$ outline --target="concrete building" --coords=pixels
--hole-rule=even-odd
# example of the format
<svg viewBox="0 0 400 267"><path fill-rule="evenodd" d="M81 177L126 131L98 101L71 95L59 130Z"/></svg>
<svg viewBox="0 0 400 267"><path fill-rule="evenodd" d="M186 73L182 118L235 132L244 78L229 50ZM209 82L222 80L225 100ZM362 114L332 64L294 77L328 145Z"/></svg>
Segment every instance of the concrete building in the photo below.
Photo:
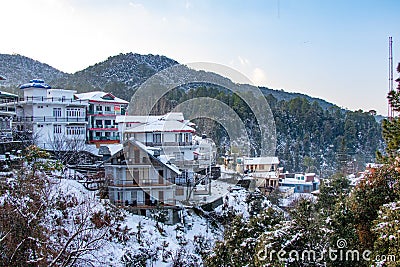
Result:
<svg viewBox="0 0 400 267"><path fill-rule="evenodd" d="M127 116L127 118L119 117L117 119L123 140L129 140L131 137L147 146L162 149L162 153L168 158L168 160L181 168L193 170L193 166L198 164L195 160L196 149L198 148L198 144L192 140L195 130L191 122L184 120L182 113L170 113L160 116Z"/></svg>
<svg viewBox="0 0 400 267"><path fill-rule="evenodd" d="M206 203L213 202L222 196L230 185L212 179L208 171L204 173L204 168L208 169L210 162L214 162L215 144L206 138L194 138L195 130L192 123L183 119L183 113L169 113L161 116L121 116L117 117L120 132L123 139L123 147L116 153L111 147L100 149L106 158L111 156L105 164L106 179L110 181L109 192L110 200L117 204L127 206L138 213L146 215L159 204L168 209L170 213L169 219L173 220L175 211L183 203L198 203Z"/></svg>
<svg viewBox="0 0 400 267"><path fill-rule="evenodd" d="M13 137L12 124L13 118L15 115L15 111L14 107L6 107L8 106L1 107L0 105L0 143L5 143L13 141ZM0 102L1 104L5 103L14 102L18 100L18 96L14 94L9 93L0 91ZM4 77L0 76L0 81L5 79Z"/></svg>
<svg viewBox="0 0 400 267"><path fill-rule="evenodd" d="M36 145L44 149L51 150L68 149L67 146L79 143L84 143L86 139L86 108L88 104L86 100L80 100L73 97L77 91L61 89L53 89L42 80L35 79L19 87L23 92L24 96L16 101L0 104L1 108L14 108L16 113L13 123L17 133L28 135Z"/></svg>
<svg viewBox="0 0 400 267"><path fill-rule="evenodd" d="M289 187L293 187L294 189L294 193L310 193L314 191L319 189L319 181L316 177L316 173L285 173L280 175L279 184L279 186Z"/></svg>
<svg viewBox="0 0 400 267"><path fill-rule="evenodd" d="M102 144L107 144L120 143L120 134L118 130L118 125L116 122L116 117L120 115L125 115L125 112L128 105L128 102L109 93L99 91L75 94L77 100L86 101L89 103L86 112L88 119L87 139L88 143L96 144L96 146L100 146Z"/></svg>
<svg viewBox="0 0 400 267"><path fill-rule="evenodd" d="M119 206L124 206L137 213L143 215L149 215L150 210L154 209L156 206L160 205L168 211L170 223L172 223L174 216L173 210L176 209L176 201L184 199L184 189L179 186L182 181L182 173L177 166L168 162L165 157L161 156L158 149L154 150L137 141L136 142L133 138L124 142L124 148L115 153L105 164L105 175L109 182L109 197L111 202Z"/></svg>

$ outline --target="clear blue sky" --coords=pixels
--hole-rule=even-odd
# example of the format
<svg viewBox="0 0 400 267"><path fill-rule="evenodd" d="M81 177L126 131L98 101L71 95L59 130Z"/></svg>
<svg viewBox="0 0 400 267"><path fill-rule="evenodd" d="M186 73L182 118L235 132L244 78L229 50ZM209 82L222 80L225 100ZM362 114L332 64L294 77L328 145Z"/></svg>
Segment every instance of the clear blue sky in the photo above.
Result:
<svg viewBox="0 0 400 267"><path fill-rule="evenodd" d="M2 35L0 41L0 53L17 53L33 58L70 73L83 69L116 54L130 52L145 54L162 54L183 63L200 62L213 62L232 67L249 77L255 84L288 91L299 92L322 98L348 109L376 110L381 114L387 114L386 94L388 90L388 37L393 35L394 65L400 60L400 19L398 15L400 8L400 1L305 0L225 1L199 0L176 1L170 0L34 0L2 0L0 21Z"/></svg>

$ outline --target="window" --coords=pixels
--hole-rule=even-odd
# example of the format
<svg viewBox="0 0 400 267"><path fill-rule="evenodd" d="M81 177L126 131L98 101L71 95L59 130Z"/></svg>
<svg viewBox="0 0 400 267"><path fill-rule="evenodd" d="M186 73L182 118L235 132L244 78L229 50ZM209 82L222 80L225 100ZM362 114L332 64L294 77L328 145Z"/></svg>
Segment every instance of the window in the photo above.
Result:
<svg viewBox="0 0 400 267"><path fill-rule="evenodd" d="M183 196L184 194L184 189L181 187L177 187L176 190L176 196Z"/></svg>
<svg viewBox="0 0 400 267"><path fill-rule="evenodd" d="M182 142L183 137L182 139L182 133L178 133L180 134L175 134L175 142L180 142L178 143Z"/></svg>
<svg viewBox="0 0 400 267"><path fill-rule="evenodd" d="M54 132L56 134L60 134L61 132L61 125L54 125L53 133Z"/></svg>
<svg viewBox="0 0 400 267"><path fill-rule="evenodd" d="M53 117L61 117L62 116L61 113L61 108L53 108Z"/></svg>
<svg viewBox="0 0 400 267"><path fill-rule="evenodd" d="M160 202L164 201L164 192L163 191L159 191L158 194L158 199Z"/></svg>
<svg viewBox="0 0 400 267"><path fill-rule="evenodd" d="M43 106L41 105L37 107L39 108L37 109L43 109Z"/></svg>
<svg viewBox="0 0 400 267"><path fill-rule="evenodd" d="M161 143L161 134L159 133L155 133L157 134L153 134L153 143Z"/></svg>
<svg viewBox="0 0 400 267"><path fill-rule="evenodd" d="M102 120L96 120L96 127L101 128L103 127L103 123Z"/></svg>
<svg viewBox="0 0 400 267"><path fill-rule="evenodd" d="M140 174L138 175L140 175L140 179L147 180L149 179L149 169L145 168L141 168L140 170Z"/></svg>
<svg viewBox="0 0 400 267"><path fill-rule="evenodd" d="M80 117L81 115L81 109L79 108L67 108L66 113L67 113L67 117Z"/></svg>
<svg viewBox="0 0 400 267"><path fill-rule="evenodd" d="M111 126L111 120L106 120L104 121L106 126ZM109 128L111 127L106 127Z"/></svg>
<svg viewBox="0 0 400 267"><path fill-rule="evenodd" d="M70 126L66 128L66 134L69 135L84 135L85 133L85 128L80 126Z"/></svg>
<svg viewBox="0 0 400 267"><path fill-rule="evenodd" d="M191 138L192 140L191 135L190 133L189 133L185 133L185 142L187 143L191 142Z"/></svg>
<svg viewBox="0 0 400 267"><path fill-rule="evenodd" d="M105 111L111 112L109 111L111 111L111 107L109 106L105 106Z"/></svg>
<svg viewBox="0 0 400 267"><path fill-rule="evenodd" d="M38 127L39 128L43 128L43 125L42 124L38 124L37 128Z"/></svg>
<svg viewBox="0 0 400 267"><path fill-rule="evenodd" d="M135 147L133 150L134 154L134 157L135 163L140 163L140 150Z"/></svg>
<svg viewBox="0 0 400 267"><path fill-rule="evenodd" d="M102 106L96 106L96 111L102 111Z"/></svg>

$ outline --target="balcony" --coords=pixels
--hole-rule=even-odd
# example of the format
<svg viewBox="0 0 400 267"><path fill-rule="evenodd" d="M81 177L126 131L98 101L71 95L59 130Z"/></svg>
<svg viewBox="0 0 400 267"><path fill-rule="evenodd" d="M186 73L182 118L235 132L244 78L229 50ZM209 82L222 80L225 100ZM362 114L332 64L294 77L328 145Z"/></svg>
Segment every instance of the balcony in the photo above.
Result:
<svg viewBox="0 0 400 267"><path fill-rule="evenodd" d="M44 102L42 103L51 102L62 103L80 105L87 105L89 101L85 100L67 99L66 98L58 97L48 97L32 96L30 97L18 98L16 102L6 102L9 103L39 103Z"/></svg>
<svg viewBox="0 0 400 267"><path fill-rule="evenodd" d="M193 145L192 142L145 142L145 145L148 146L154 147L161 146L171 146L175 147L180 146L191 146Z"/></svg>
<svg viewBox="0 0 400 267"><path fill-rule="evenodd" d="M88 129L91 131L118 131L118 128L116 126L110 125L95 125L95 126Z"/></svg>
<svg viewBox="0 0 400 267"><path fill-rule="evenodd" d="M98 111L88 110L88 115L121 115L120 113L113 111Z"/></svg>
<svg viewBox="0 0 400 267"><path fill-rule="evenodd" d="M114 140L118 141L119 139L119 137L118 136L112 137L108 137L104 136L98 137L94 136L96 137L93 137L91 141L103 141Z"/></svg>
<svg viewBox="0 0 400 267"><path fill-rule="evenodd" d="M141 201L133 200L130 201L126 200L125 201L119 200L112 200L111 203L118 206L122 206L134 208L149 208L156 207L158 204L159 203L164 206L175 206L176 204L176 200L172 199L167 200L163 201L155 200L157 199L152 200L148 200L146 199L145 201Z"/></svg>
<svg viewBox="0 0 400 267"><path fill-rule="evenodd" d="M139 184L134 180L135 181L129 180L109 180L109 186L116 187L121 187L119 188L128 187L139 187L139 186L143 188L144 187L164 187L174 185L174 184L170 182L173 179L169 178L167 180L163 180L163 182L155 180L142 180Z"/></svg>
<svg viewBox="0 0 400 267"><path fill-rule="evenodd" d="M87 121L86 117L62 117L44 116L31 116L27 117L17 117L12 121L15 122L75 122L86 123Z"/></svg>
<svg viewBox="0 0 400 267"><path fill-rule="evenodd" d="M90 130L110 130L117 131L118 129L119 128L115 125L102 125L98 124L100 125L93 125L95 126L89 129Z"/></svg>

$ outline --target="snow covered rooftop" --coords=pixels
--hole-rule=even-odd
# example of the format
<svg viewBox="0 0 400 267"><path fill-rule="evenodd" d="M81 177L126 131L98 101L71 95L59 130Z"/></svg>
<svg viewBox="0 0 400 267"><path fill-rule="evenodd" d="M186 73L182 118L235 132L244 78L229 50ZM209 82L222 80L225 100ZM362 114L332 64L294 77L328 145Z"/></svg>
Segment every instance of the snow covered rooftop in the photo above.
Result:
<svg viewBox="0 0 400 267"><path fill-rule="evenodd" d="M156 121L161 119L164 116L143 116L125 115L121 115L116 117L116 123L143 123Z"/></svg>
<svg viewBox="0 0 400 267"><path fill-rule="evenodd" d="M85 151L90 153L94 155L100 155L98 154L99 150L96 146L97 145L91 144L86 144L84 148L82 149Z"/></svg>
<svg viewBox="0 0 400 267"><path fill-rule="evenodd" d="M164 115L151 115L143 116L127 115L117 116L116 121L118 123L130 123L128 122L135 123L145 123L152 122L160 120L167 121L176 121L185 122L189 125L195 125L189 121L185 121L184 116L182 112L172 112Z"/></svg>
<svg viewBox="0 0 400 267"><path fill-rule="evenodd" d="M246 157L244 159L244 164L252 164L256 165L263 164L268 164L270 165L275 164L279 164L279 160L278 157L256 157L252 158Z"/></svg>
<svg viewBox="0 0 400 267"><path fill-rule="evenodd" d="M10 97L17 98L18 96L18 95L6 92L0 91L0 98L6 98Z"/></svg>
<svg viewBox="0 0 400 267"><path fill-rule="evenodd" d="M123 145L121 144L105 144L100 146L99 151L98 153L102 155L110 155L112 156L123 149Z"/></svg>
<svg viewBox="0 0 400 267"><path fill-rule="evenodd" d="M183 121L184 119L183 113L181 112L172 112L168 113L162 116L162 119L166 120L170 120Z"/></svg>
<svg viewBox="0 0 400 267"><path fill-rule="evenodd" d="M29 83L24 84L19 87L19 89L34 88L40 88L47 89L51 89L51 86L45 83L44 80L38 79L33 79L29 81Z"/></svg>
<svg viewBox="0 0 400 267"><path fill-rule="evenodd" d="M170 169L174 171L175 173L180 174L181 174L181 172L177 166L171 163L170 164L169 157L165 155L160 155L158 158L159 162L160 161L164 164Z"/></svg>
<svg viewBox="0 0 400 267"><path fill-rule="evenodd" d="M161 120L157 120L128 129L124 132L129 133L134 133L155 132L195 132L195 129L187 125L188 124L183 122L177 121Z"/></svg>
<svg viewBox="0 0 400 267"><path fill-rule="evenodd" d="M116 97L110 93L108 93L100 91L95 91L93 92L89 92L85 93L75 94L76 97L81 100L85 100L101 102L110 102L115 103L128 104L129 102L117 97Z"/></svg>

